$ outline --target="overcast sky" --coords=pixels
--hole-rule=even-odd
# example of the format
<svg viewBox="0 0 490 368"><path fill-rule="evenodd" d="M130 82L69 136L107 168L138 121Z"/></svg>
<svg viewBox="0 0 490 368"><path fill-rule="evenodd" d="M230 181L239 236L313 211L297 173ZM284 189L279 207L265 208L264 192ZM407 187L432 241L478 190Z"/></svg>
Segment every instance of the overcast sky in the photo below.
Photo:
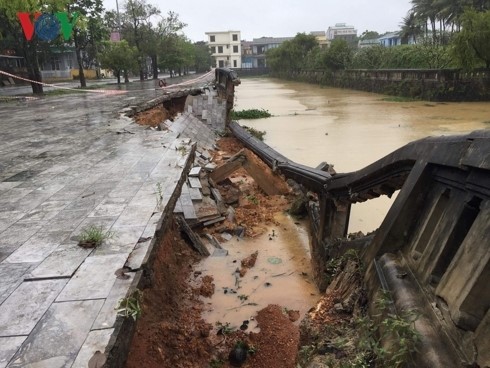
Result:
<svg viewBox="0 0 490 368"><path fill-rule="evenodd" d="M146 1L156 6L165 14L169 11L173 11L179 14L181 20L187 24L184 33L193 41L206 40L205 32L235 30L241 31L242 40L250 40L264 36L277 37L284 37L295 36L298 32L326 31L328 27L337 23L345 23L355 26L359 35L366 30L373 30L381 33L398 30L402 19L411 7L410 0L281 0L230 0L226 1L182 0L173 1L155 0ZM107 10L116 9L116 0L104 0L104 4ZM119 0L120 10L126 0Z"/></svg>

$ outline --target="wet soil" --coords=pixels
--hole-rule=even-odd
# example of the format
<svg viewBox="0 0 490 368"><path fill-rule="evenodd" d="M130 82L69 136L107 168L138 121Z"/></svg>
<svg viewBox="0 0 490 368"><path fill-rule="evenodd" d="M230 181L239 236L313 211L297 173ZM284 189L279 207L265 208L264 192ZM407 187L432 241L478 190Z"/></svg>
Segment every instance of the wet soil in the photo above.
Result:
<svg viewBox="0 0 490 368"><path fill-rule="evenodd" d="M163 104L156 106L151 109L143 111L135 115L134 119L138 124L146 126L157 127L161 123L167 120L173 121L176 116L184 110L186 96L178 98L163 102Z"/></svg>
<svg viewBox="0 0 490 368"><path fill-rule="evenodd" d="M152 287L143 291L142 302L142 314L138 321L126 364L126 368L149 368L174 367L179 368L230 367L228 360L229 354L237 344L246 344L250 351L243 367L266 368L282 368L295 367L299 338L299 327L292 322L296 317L290 317L283 307L271 305L260 311L256 318L261 332L247 334L239 329L231 331L225 330L207 323L202 319L201 314L204 304L200 298L210 296L214 290L213 279L193 272L193 265L200 259L183 239L176 225L172 224L171 228L162 240L158 249L152 277ZM190 282L191 278L200 287L192 287Z"/></svg>
<svg viewBox="0 0 490 368"><path fill-rule="evenodd" d="M264 305L258 313L247 318L243 330L227 323L214 325L206 322L203 318L203 312L209 307L206 301L215 294L214 275L195 270L199 257L186 242L174 223L159 244L152 276L152 287L143 291L142 302L142 314L137 322L136 331L131 344L126 367L131 368L141 367L150 368L173 367L192 368L241 366L247 368L295 368L300 335L298 322L292 323L299 319L299 311L291 310L279 305ZM229 180L249 197L253 196L253 201L240 199L236 206L236 222L247 229L246 236L257 236L267 231L267 226L278 224L273 215L286 209L292 199L281 196L266 196L247 175L245 171L237 171ZM223 138L218 145L220 149L215 156L215 162L219 163L243 147L234 138ZM241 364L230 365L230 353L239 347L245 355L246 361ZM254 270L257 255L247 258L243 256L243 269ZM217 226L206 230L212 233L219 233ZM248 331L244 331L249 324L256 326Z"/></svg>

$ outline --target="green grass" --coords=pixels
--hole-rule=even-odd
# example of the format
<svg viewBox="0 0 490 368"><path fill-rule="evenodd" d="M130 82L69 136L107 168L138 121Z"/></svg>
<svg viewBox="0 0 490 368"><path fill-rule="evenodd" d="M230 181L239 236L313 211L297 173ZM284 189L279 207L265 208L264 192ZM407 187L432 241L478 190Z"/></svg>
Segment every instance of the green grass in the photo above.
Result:
<svg viewBox="0 0 490 368"><path fill-rule="evenodd" d="M266 132L265 131L261 131L251 127L245 126L241 126L245 129L253 136L261 141L263 141L266 134Z"/></svg>
<svg viewBox="0 0 490 368"><path fill-rule="evenodd" d="M130 317L136 321L141 315L141 307L139 302L141 298L141 292L137 289L130 297L124 298L120 300L116 309L117 311L117 315L127 318Z"/></svg>
<svg viewBox="0 0 490 368"><path fill-rule="evenodd" d="M101 245L104 240L112 238L114 236L114 232L108 231L103 230L102 226L91 225L82 229L78 239L78 245L87 248L94 248Z"/></svg>
<svg viewBox="0 0 490 368"><path fill-rule="evenodd" d="M268 110L262 109L247 109L249 110L244 110L236 111L232 110L231 113L231 119L234 120L254 119L267 118L272 116L272 114L270 114Z"/></svg>

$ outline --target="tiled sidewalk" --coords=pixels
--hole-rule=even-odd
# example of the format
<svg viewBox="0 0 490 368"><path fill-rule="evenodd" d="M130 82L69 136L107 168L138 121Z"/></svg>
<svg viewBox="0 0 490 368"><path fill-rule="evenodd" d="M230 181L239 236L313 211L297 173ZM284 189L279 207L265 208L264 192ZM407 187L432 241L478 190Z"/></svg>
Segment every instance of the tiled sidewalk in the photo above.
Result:
<svg viewBox="0 0 490 368"><path fill-rule="evenodd" d="M169 200L178 194L186 173L182 170L187 164L192 152L191 141L178 139L176 133L149 130L136 125L112 112L117 107L134 103L135 97L130 95L105 97L72 95L23 103L0 105L0 367L87 367L87 362L97 350L104 351L113 331L118 300L125 296L134 276L130 271L128 279L117 278L115 271L126 265L136 270L140 267L156 228ZM77 236L83 228L91 224L113 231L115 236L94 250L77 246Z"/></svg>

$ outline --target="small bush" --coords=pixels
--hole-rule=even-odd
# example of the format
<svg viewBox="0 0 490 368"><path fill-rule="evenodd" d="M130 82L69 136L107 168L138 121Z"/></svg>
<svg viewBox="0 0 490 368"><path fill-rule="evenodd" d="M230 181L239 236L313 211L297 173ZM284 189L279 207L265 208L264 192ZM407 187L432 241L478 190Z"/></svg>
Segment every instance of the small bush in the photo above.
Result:
<svg viewBox="0 0 490 368"><path fill-rule="evenodd" d="M79 236L78 245L85 248L94 248L102 244L104 240L114 237L114 232L108 231L103 230L102 226L90 225L90 226L83 228Z"/></svg>
<svg viewBox="0 0 490 368"><path fill-rule="evenodd" d="M251 127L245 126L241 126L245 129L253 136L261 141L263 141L266 134L266 132L265 131L261 131Z"/></svg>
<svg viewBox="0 0 490 368"><path fill-rule="evenodd" d="M254 119L267 118L272 116L273 115L269 113L269 111L262 109L250 109L246 110L236 111L232 110L231 113L231 119L233 120L250 119Z"/></svg>

